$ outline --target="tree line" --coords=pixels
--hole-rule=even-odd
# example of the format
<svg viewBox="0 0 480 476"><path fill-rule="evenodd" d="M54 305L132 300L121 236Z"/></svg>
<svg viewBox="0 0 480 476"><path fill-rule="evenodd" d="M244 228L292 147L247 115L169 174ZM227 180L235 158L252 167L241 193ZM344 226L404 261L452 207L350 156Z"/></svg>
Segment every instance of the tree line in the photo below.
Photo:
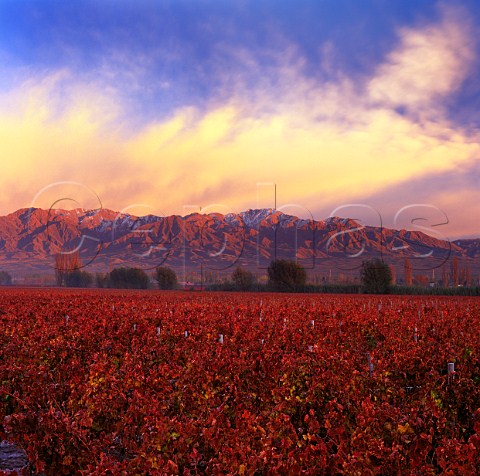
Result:
<svg viewBox="0 0 480 476"><path fill-rule="evenodd" d="M82 264L77 252L73 253L60 253L56 254L55 271L56 284L59 286L84 288L94 286L100 288L133 289L147 289L151 287L152 281L150 276L142 269L130 267L124 267L116 268L107 273L98 273L94 275L82 269ZM177 286L177 277L174 271L169 268L163 267L157 267L153 277L160 289L175 289Z"/></svg>
<svg viewBox="0 0 480 476"><path fill-rule="evenodd" d="M284 259L272 260L267 270L268 282L259 284L255 275L249 270L239 266L235 268L231 274L229 279L220 284L210 284L201 288L209 290L253 291L300 292L330 292L386 294L391 293L420 293L418 286L418 276L416 282L412 275L412 268L409 260L405 258L404 277L404 286L400 287L396 286L394 269L379 258L363 261L360 271L360 284L338 285L319 285L307 284L307 274L305 268L295 261ZM82 265L77 253L57 254L55 272L57 285L69 287L89 287L93 285L100 288L137 289L146 289L154 287L164 290L178 289L179 285L175 271L169 267L161 266L156 268L153 275L149 275L142 269L127 267L116 268L107 273L98 273L94 275L83 270ZM465 284L472 278L468 268L463 271L459 270L458 260L455 256L452 262L450 272L446 276L445 269L442 278L443 288L458 286L461 279L465 279ZM470 293L478 294L475 288L469 287Z"/></svg>

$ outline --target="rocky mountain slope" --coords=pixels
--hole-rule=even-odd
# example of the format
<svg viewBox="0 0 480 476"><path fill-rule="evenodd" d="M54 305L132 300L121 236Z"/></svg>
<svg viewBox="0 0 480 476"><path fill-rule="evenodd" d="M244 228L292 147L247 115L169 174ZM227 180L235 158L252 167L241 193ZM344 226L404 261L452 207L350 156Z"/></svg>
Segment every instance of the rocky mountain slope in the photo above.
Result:
<svg viewBox="0 0 480 476"><path fill-rule="evenodd" d="M227 269L238 264L251 268L266 268L272 258L297 258L306 268L314 268L326 260L344 263L347 269L370 257L381 256L390 261L400 261L407 257L418 262L445 262L453 256L476 263L480 256L480 239L457 240L453 242L439 240L418 231L396 230L362 225L354 220L332 217L322 221L305 220L270 209L250 210L237 214L192 214L185 217L177 216L158 217L150 215L142 217L122 214L109 210L58 210L22 209L0 218L0 268L10 270L21 269L44 270L53 268L56 254L78 250L83 264L94 271L107 271L114 266L138 266L148 270L162 264L174 267L185 266L192 268L203 267L214 270Z"/></svg>

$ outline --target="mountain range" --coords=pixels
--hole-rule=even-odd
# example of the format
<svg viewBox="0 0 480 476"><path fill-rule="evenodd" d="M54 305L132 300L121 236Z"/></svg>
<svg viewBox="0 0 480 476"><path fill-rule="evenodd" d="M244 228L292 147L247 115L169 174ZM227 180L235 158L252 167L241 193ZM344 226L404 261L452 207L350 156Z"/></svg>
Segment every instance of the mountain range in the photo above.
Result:
<svg viewBox="0 0 480 476"><path fill-rule="evenodd" d="M55 256L59 253L67 254L77 251L84 267L89 271L106 271L119 266L136 266L147 270L162 265L192 270L205 269L224 273L239 265L264 272L272 258L295 259L312 273L323 273L332 266L348 274L357 270L363 260L373 257L380 257L400 267L407 257L417 270L428 270L447 265L453 256L477 269L480 256L480 239L465 239L452 242L438 239L419 231L397 230L363 225L355 220L335 217L317 221L303 219L271 209L259 209L224 215L217 213L206 214L194 213L184 217L175 215L162 217L152 215L136 216L105 209L95 210L47 210L28 207L0 218L0 268L15 274L53 271L55 264Z"/></svg>

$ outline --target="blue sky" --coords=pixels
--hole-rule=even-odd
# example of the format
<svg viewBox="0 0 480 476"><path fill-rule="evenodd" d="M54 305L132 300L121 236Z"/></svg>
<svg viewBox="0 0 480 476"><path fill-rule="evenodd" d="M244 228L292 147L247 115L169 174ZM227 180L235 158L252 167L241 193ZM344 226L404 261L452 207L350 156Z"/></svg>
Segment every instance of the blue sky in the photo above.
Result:
<svg viewBox="0 0 480 476"><path fill-rule="evenodd" d="M354 76L360 83L368 79L376 67L396 44L398 28L434 21L440 16L436 2L429 0L391 0L377 1L337 0L295 1L291 0L253 1L114 1L4 1L0 2L0 39L2 54L7 64L14 67L14 75L3 78L7 87L19 80L19 70L28 75L32 70L41 73L66 68L88 81L96 77L116 89L139 115L158 118L169 114L178 106L195 104L200 106L217 97L239 73L248 85L253 85L262 74L271 74L289 48L302 57L302 74L318 82L337 79L339 75ZM471 99L479 94L479 82L473 79L459 99ZM478 21L479 9L473 1L459 1L471 17ZM332 68L322 67L326 53L327 47ZM251 54L250 62L237 56L238 51Z"/></svg>
<svg viewBox="0 0 480 476"><path fill-rule="evenodd" d="M180 213L190 206L234 212L271 203L256 203L257 183L277 183L280 203L294 203L320 219L343 204L364 203L378 209L391 226L396 212L406 204L430 203L451 217L446 234L453 236L480 235L478 182L480 81L479 46L480 4L474 0L444 1L421 0L121 1L1 1L0 6L0 133L2 156L13 158L4 168L0 206L2 214L32 204L47 207L58 187L49 185L64 181L80 183L102 197L105 206L118 210L139 203L166 213ZM49 194L37 194L47 186Z"/></svg>

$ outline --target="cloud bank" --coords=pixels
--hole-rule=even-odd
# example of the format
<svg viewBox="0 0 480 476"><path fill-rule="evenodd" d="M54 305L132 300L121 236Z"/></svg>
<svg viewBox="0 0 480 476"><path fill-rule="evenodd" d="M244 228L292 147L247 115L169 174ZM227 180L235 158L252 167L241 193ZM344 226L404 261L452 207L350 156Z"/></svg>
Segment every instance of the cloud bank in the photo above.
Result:
<svg viewBox="0 0 480 476"><path fill-rule="evenodd" d="M324 74L335 70L335 51L328 43L321 46L322 57L317 78L306 72L306 60L296 46L279 37L279 48L254 52L240 47L218 46L222 56L229 55L236 68L225 71L222 61L212 63L212 75L217 86L216 93L201 105L188 103L174 108L167 117L144 120L131 116L131 101L108 80L118 76L113 66L103 68L98 75L78 76L68 68L52 71L22 71L23 80L0 96L0 146L3 159L0 181L0 214L31 205L37 192L52 182L71 181L83 183L100 197L104 207L120 210L135 203L147 204L168 214L191 212L193 206L223 205L223 211L239 211L257 206L257 182L277 183L278 204L295 203L310 210L318 220L343 203L362 202L373 206L390 219L400 207L420 201L447 208L457 219L452 221L450 235L475 234L476 223L470 218L479 214L480 193L462 173L463 169L474 170L480 154L479 131L468 131L448 119L448 102L461 88L476 60L473 29L461 10L443 6L438 22L421 22L415 27L399 28L396 45L370 75ZM49 207L56 198L50 193L38 198L35 206ZM163 87L175 94L175 82L164 83ZM260 206L273 206L273 197L263 200ZM138 77L133 68L131 81Z"/></svg>

